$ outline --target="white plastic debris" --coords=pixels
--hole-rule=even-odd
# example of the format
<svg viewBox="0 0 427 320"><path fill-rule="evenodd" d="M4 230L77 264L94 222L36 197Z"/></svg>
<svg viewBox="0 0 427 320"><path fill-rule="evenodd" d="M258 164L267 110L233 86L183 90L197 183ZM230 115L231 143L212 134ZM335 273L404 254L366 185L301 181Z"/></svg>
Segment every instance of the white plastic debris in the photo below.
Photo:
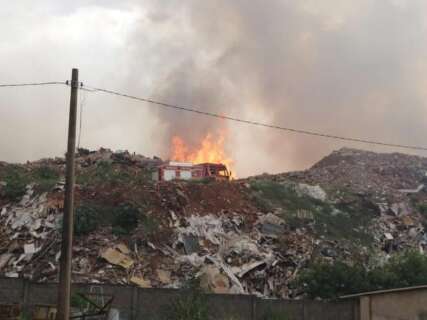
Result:
<svg viewBox="0 0 427 320"><path fill-rule="evenodd" d="M25 244L24 247L24 253L27 254L33 254L37 252L38 251L35 246L34 243L29 243L31 244Z"/></svg>
<svg viewBox="0 0 427 320"><path fill-rule="evenodd" d="M214 216L212 215L200 216L193 215L187 218L188 227L184 227L178 228L179 233L187 234L191 234L209 240L211 243L219 245L224 237L225 232L222 226L222 221L220 217Z"/></svg>
<svg viewBox="0 0 427 320"><path fill-rule="evenodd" d="M318 200L325 201L326 201L327 197L327 195L325 191L319 186L318 185L314 186L302 183L298 183L298 191L301 193Z"/></svg>

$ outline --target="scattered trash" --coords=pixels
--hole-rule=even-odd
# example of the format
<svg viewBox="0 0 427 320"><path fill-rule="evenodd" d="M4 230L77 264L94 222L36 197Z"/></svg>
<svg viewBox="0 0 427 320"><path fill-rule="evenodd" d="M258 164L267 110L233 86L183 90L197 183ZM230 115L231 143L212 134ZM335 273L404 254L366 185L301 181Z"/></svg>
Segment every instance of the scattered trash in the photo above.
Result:
<svg viewBox="0 0 427 320"><path fill-rule="evenodd" d="M131 258L117 250L112 248L108 248L102 252L100 256L106 260L110 263L116 265L118 265L126 269L128 269L132 266L134 262Z"/></svg>
<svg viewBox="0 0 427 320"><path fill-rule="evenodd" d="M33 254L37 252L36 248L35 247L34 243L30 243L32 244L25 244L24 247L24 253L27 254Z"/></svg>
<svg viewBox="0 0 427 320"><path fill-rule="evenodd" d="M190 255L199 251L199 247L198 238L191 234L180 234L180 239L184 246L185 252Z"/></svg>
<svg viewBox="0 0 427 320"><path fill-rule="evenodd" d="M0 272L4 266L8 264L9 260L13 257L13 255L9 253L5 253L5 254L0 255Z"/></svg>
<svg viewBox="0 0 427 320"><path fill-rule="evenodd" d="M164 284L170 284L171 282L171 276L170 272L165 270L159 269L157 271L157 275L161 283L162 282Z"/></svg>
<svg viewBox="0 0 427 320"><path fill-rule="evenodd" d="M200 270L199 275L201 286L204 289L209 292L212 292L220 294L224 294L229 293L230 288L230 284L228 279L226 275L221 274L221 270L213 265L206 265Z"/></svg>
<svg viewBox="0 0 427 320"><path fill-rule="evenodd" d="M276 238L284 233L285 229L285 221L282 219L270 213L266 214L268 215L262 216L260 217L259 222L260 226L261 226L260 230L263 234L271 237Z"/></svg>

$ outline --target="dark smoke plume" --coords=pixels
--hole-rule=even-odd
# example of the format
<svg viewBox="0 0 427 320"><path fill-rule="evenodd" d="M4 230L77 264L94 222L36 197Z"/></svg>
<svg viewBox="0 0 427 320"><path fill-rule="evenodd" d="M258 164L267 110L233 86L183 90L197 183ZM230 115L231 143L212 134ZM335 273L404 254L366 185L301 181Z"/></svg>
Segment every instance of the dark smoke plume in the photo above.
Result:
<svg viewBox="0 0 427 320"><path fill-rule="evenodd" d="M156 47L161 75L154 96L161 100L178 104L199 106L205 110L269 122L285 126L333 133L339 135L378 139L391 142L425 145L426 93L421 84L426 82L426 25L423 13L427 7L424 1L387 1L365 0L356 2L338 1L246 1L242 0L198 1L170 2L167 8L152 2L148 15L155 25L172 30ZM227 124L233 133L228 144L238 163L249 160L240 155L253 154L252 165L242 165L244 173L303 168L344 143L231 124L187 114L160 111L157 115L166 128L165 147L172 135L178 134L194 145L205 133ZM259 154L267 154L270 159L267 166L256 160ZM142 38L146 30L140 30L132 40ZM250 141L249 145L240 144L237 135L243 141ZM357 147L373 149L369 146L351 145Z"/></svg>

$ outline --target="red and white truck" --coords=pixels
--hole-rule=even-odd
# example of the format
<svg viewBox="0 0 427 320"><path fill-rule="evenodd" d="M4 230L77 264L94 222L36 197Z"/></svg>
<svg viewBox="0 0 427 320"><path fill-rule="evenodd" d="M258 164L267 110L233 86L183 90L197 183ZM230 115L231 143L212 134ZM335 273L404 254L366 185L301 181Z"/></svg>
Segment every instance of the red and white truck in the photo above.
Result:
<svg viewBox="0 0 427 320"><path fill-rule="evenodd" d="M205 163L195 164L184 162L180 162L170 161L160 165L153 171L153 180L160 181L183 180L210 178L217 180L230 180L231 174L227 168L224 164L216 163Z"/></svg>

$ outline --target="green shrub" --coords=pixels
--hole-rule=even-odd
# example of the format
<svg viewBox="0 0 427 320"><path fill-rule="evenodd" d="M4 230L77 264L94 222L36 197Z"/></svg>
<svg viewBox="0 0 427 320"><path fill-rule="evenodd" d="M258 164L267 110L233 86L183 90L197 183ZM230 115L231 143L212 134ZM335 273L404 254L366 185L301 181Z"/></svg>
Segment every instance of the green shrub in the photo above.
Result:
<svg viewBox="0 0 427 320"><path fill-rule="evenodd" d="M140 217L142 227L145 235L150 236L154 234L158 231L159 227L159 221L154 218L150 216L144 215L142 215L141 219Z"/></svg>
<svg viewBox="0 0 427 320"><path fill-rule="evenodd" d="M3 195L8 199L14 201L18 200L24 195L26 191L26 187L30 182L30 181L24 169L17 166L10 166L5 173L4 178L3 178L7 185L3 189Z"/></svg>
<svg viewBox="0 0 427 320"><path fill-rule="evenodd" d="M125 235L131 233L138 225L138 219L139 213L139 209L130 204L123 204L113 209L112 216L113 214L112 221L112 229L114 234L119 235Z"/></svg>
<svg viewBox="0 0 427 320"><path fill-rule="evenodd" d="M59 175L58 174L55 170L47 166L42 166L35 169L33 174L34 176L35 177L42 180L53 180L58 179Z"/></svg>
<svg viewBox="0 0 427 320"><path fill-rule="evenodd" d="M85 309L88 305L88 302L81 296L83 295L76 293L78 294L74 294L71 296L70 303L71 307L78 309L81 311Z"/></svg>
<svg viewBox="0 0 427 320"><path fill-rule="evenodd" d="M365 270L361 265L351 266L339 261L331 265L323 263L315 264L305 271L304 271L300 277L300 282L306 286L306 293L312 298L319 297L329 299L335 298L342 295L364 291L367 287L367 275Z"/></svg>
<svg viewBox="0 0 427 320"><path fill-rule="evenodd" d="M51 189L56 184L59 179L59 174L53 169L47 166L40 166L31 171L28 171L24 168L17 165L9 165L4 171L0 177L6 184L2 189L2 195L6 198L12 201L19 200L26 192L27 185L35 182L35 190L41 192L45 192Z"/></svg>
<svg viewBox="0 0 427 320"><path fill-rule="evenodd" d="M108 161L98 161L94 167L81 169L77 174L76 178L76 182L81 185L87 186L90 185L97 185L106 183L114 185L126 183L130 183L134 181L140 181L142 178L138 175L132 175L124 168L119 165L116 165Z"/></svg>
<svg viewBox="0 0 427 320"><path fill-rule="evenodd" d="M79 205L75 211L74 228L74 232L76 236L86 235L94 231L99 227L106 226L111 226L113 234L118 235L129 235L138 225L140 212L138 208L131 204L125 203L115 207L105 205L101 205L91 202L87 202ZM142 221L145 231L153 233L156 229L154 219L143 217Z"/></svg>
<svg viewBox="0 0 427 320"><path fill-rule="evenodd" d="M386 286L390 287L403 287L408 286L423 285L427 284L427 256L424 255L415 250L411 250L395 256L385 265L382 271L391 276L387 280Z"/></svg>
<svg viewBox="0 0 427 320"><path fill-rule="evenodd" d="M209 320L209 314L206 301L202 296L194 296L193 294L180 298L173 303L171 312L166 319L171 320Z"/></svg>
<svg viewBox="0 0 427 320"><path fill-rule="evenodd" d="M128 181L133 178L129 173L116 167L111 163L106 161L101 161L97 164L96 168L96 172L95 176L98 181L101 180L113 183L117 183L121 182Z"/></svg>
<svg viewBox="0 0 427 320"><path fill-rule="evenodd" d="M427 217L427 204L425 203L421 203L417 205L418 210L426 219Z"/></svg>
<svg viewBox="0 0 427 320"><path fill-rule="evenodd" d="M206 297L200 287L200 283L198 279L194 278L187 282L185 289L187 290L187 294L181 296L174 301L167 310L166 313L165 320L206 320L210 319L209 314L208 303L207 305Z"/></svg>
<svg viewBox="0 0 427 320"><path fill-rule="evenodd" d="M59 179L59 174L53 169L47 166L42 166L37 168L36 168L32 174L32 177L34 181L37 185L40 191L44 192L48 191L54 187L58 181Z"/></svg>
<svg viewBox="0 0 427 320"><path fill-rule="evenodd" d="M74 234L79 236L88 234L96 230L100 223L101 219L100 215L96 207L88 205L80 205L75 211Z"/></svg>
<svg viewBox="0 0 427 320"><path fill-rule="evenodd" d="M365 291L370 291L420 285L427 285L427 256L423 255L416 251L408 251L391 258L389 262L384 265L368 270L359 265L351 266L339 261L332 264L315 264L310 267L301 274L298 281L305 286L306 293L312 298L318 297L328 299L336 298L342 295L357 293Z"/></svg>

